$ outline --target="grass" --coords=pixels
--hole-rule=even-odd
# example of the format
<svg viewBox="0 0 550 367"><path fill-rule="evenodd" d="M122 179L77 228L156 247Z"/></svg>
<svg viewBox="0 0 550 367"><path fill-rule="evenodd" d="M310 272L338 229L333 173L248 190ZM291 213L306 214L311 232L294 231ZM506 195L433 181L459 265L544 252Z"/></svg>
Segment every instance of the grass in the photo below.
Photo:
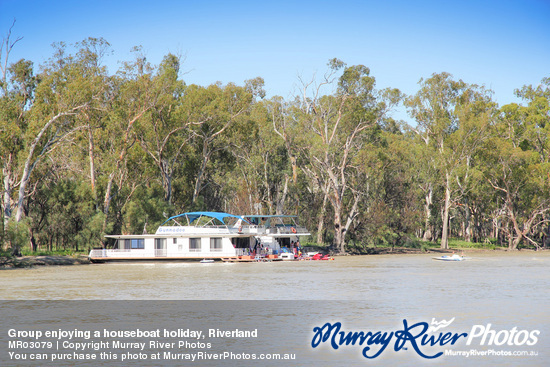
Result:
<svg viewBox="0 0 550 367"><path fill-rule="evenodd" d="M475 249L484 250L489 250L504 249L507 247L498 246L496 239L487 239L486 241L479 243L469 242L459 238L449 238L449 249L460 250L471 250ZM396 248L403 248L418 249L423 252L427 252L431 250L441 250L441 244L440 240L435 242L427 241L423 241L417 238L407 238L402 245L396 246ZM353 254L363 254L368 253L374 249L383 249L393 247L388 244L377 244L377 245L362 243L356 243L351 241L347 243L347 250Z"/></svg>
<svg viewBox="0 0 550 367"><path fill-rule="evenodd" d="M496 240L489 239L485 242L475 243L462 240L462 239L453 238L449 240L449 248L464 249L479 249L494 250L501 247L497 245Z"/></svg>

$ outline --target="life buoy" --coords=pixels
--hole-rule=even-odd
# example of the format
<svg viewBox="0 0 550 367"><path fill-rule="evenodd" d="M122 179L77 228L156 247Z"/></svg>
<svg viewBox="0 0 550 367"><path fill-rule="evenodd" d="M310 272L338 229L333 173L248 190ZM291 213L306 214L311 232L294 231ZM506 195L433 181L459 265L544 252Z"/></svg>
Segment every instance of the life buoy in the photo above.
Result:
<svg viewBox="0 0 550 367"><path fill-rule="evenodd" d="M241 225L238 229L239 234L241 231L242 233L242 227Z"/></svg>
<svg viewBox="0 0 550 367"><path fill-rule="evenodd" d="M295 234L297 233L296 229L293 227L291 227L291 231Z"/></svg>

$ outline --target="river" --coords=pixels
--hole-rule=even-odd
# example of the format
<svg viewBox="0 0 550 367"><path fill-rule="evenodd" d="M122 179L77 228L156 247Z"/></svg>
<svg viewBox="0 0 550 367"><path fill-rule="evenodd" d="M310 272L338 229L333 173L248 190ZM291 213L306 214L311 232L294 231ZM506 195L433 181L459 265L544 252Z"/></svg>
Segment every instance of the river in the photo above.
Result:
<svg viewBox="0 0 550 367"><path fill-rule="evenodd" d="M297 364L286 363L280 365L324 365L316 358L346 360L346 365L419 365L425 362L438 365L513 366L548 365L550 345L549 286L550 252L489 252L471 254L467 261L457 262L433 261L430 254L337 257L335 261L318 261L251 263L218 263L204 264L192 262L114 263L56 267L52 266L0 271L0 298L6 301L41 300L45 302L26 307L48 308L52 304L45 301L91 300L95 308L99 299L110 308L132 300L137 307L169 307L173 303L180 307L196 307L203 310L225 304L242 310L245 314L269 316L271 308L285 311L272 318L279 326L272 327L270 333L277 329L287 335L297 328L309 333L307 345L298 346L300 338L295 336L292 350L308 349ZM324 342L313 350L310 345L313 327L340 321L345 331L395 331L405 329L404 320L409 325L420 322L429 323L454 320L448 330L458 334L463 333L474 334L488 328L496 335L495 341L489 346L490 332L483 343L480 336L467 346L465 337L454 345L437 345L429 350L431 354L448 349L461 352L475 350L478 356L445 355L430 361L421 357L410 344L397 352L391 343L378 357L368 360L361 355L362 347L342 346L338 350ZM535 354L530 356L506 356L510 352ZM265 324L265 320L256 319L247 325L254 328L255 322ZM279 327L282 320L287 320L291 327ZM19 302L4 302L4 307L12 307ZM55 309L63 308L66 303L54 303ZM224 325L226 319L217 321L216 327ZM128 321L121 315L119 326ZM82 323L89 323L84 312ZM381 349L374 344L370 351ZM531 331L539 331L529 339ZM175 320L166 317L167 324Z"/></svg>

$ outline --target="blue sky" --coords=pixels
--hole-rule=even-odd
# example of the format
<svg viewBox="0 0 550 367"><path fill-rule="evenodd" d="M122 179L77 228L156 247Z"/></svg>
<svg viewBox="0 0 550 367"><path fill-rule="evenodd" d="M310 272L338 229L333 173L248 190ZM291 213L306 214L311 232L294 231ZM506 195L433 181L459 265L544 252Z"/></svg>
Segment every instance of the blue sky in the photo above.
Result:
<svg viewBox="0 0 550 367"><path fill-rule="evenodd" d="M447 1L442 0L334 1L181 1L171 0L143 1L72 1L0 0L0 34L3 38L15 17L16 23L11 35L24 37L15 47L10 57L12 62L24 57L39 65L52 55L51 43L62 41L70 45L89 37L102 37L110 43L114 52L105 62L113 74L118 67L117 61L131 60L131 47L141 45L149 61L157 65L168 52L185 55L183 79L189 84L207 85L215 82L243 84L244 80L262 76L268 96L279 95L289 99L300 85L299 77L308 80L325 73L328 59L336 57L350 65L362 64L370 68L379 88L394 87L407 94L416 94L419 79L444 71L465 82L482 85L493 90L495 100L501 105L517 101L513 90L529 84L538 85L543 77L550 77L550 0L488 1L479 0ZM394 117L409 120L404 112L399 110Z"/></svg>

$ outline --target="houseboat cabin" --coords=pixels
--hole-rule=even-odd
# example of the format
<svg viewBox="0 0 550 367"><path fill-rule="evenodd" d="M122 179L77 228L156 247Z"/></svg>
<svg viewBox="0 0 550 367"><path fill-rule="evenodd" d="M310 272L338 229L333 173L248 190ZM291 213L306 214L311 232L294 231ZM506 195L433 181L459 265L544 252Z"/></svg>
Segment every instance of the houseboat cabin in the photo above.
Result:
<svg viewBox="0 0 550 367"><path fill-rule="evenodd" d="M155 234L129 235L107 235L106 238L115 240L114 248L104 249L93 249L88 256L92 262L140 260L194 260L209 259L231 261L256 261L265 259L274 260L292 260L297 256L299 245L299 237L309 235L307 229L296 224L296 216L277 215L263 216L249 215L241 216L216 212L192 212L178 215L170 218L158 228Z"/></svg>

